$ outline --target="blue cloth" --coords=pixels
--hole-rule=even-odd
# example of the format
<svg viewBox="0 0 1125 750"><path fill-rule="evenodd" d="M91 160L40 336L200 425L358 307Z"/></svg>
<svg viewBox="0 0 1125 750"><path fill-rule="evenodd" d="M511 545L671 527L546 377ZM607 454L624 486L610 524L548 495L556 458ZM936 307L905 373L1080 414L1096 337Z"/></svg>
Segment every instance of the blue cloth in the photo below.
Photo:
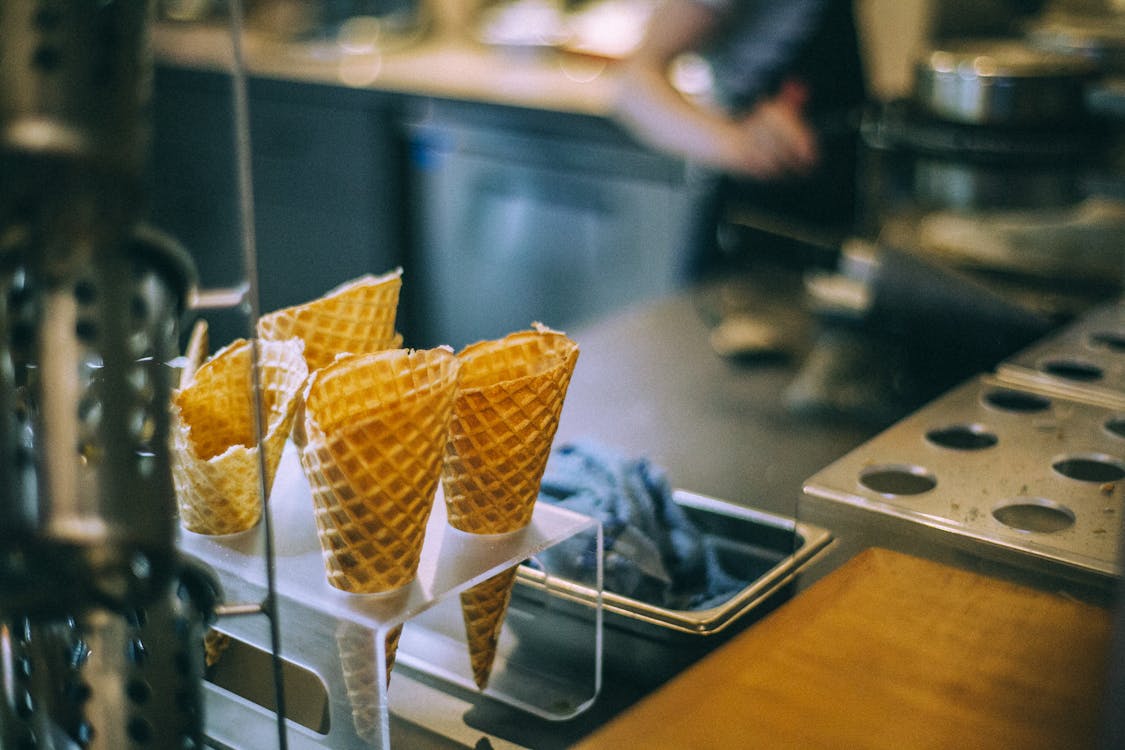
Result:
<svg viewBox="0 0 1125 750"><path fill-rule="evenodd" d="M541 485L539 499L595 518L602 523L604 538L603 582L606 590L669 609L696 610L717 606L748 584L723 571L713 546L694 526L674 499L664 471L645 459L633 459L604 446L587 441L559 446L552 452ZM577 537L547 550L539 557L552 573L580 581L591 581L595 562L594 541Z"/></svg>

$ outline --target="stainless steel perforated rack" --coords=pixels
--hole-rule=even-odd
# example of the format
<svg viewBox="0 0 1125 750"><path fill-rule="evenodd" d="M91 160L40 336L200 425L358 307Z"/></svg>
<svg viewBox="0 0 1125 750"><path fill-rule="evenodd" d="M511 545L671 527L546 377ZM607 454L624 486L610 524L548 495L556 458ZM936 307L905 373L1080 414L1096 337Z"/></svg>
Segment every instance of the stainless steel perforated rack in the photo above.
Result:
<svg viewBox="0 0 1125 750"><path fill-rule="evenodd" d="M808 479L804 487L805 517L816 517L816 504L825 501L879 518L893 519L927 531L929 538L1033 568L1047 569L1109 590L1122 573L1119 547L1125 494L1125 307L1117 302L1095 309L1059 333L1002 362L995 374L973 378L891 427Z"/></svg>

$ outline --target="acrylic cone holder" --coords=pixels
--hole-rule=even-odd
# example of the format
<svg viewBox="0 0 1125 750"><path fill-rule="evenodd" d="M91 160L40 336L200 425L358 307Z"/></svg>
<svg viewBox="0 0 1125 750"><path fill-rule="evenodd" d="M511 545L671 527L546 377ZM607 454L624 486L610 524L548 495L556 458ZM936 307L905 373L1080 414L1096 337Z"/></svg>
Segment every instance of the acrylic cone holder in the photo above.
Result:
<svg viewBox="0 0 1125 750"><path fill-rule="evenodd" d="M429 522L416 580L392 594L356 595L329 586L314 525L309 487L290 444L282 458L269 503L274 532L274 562L285 681L288 744L296 748L390 748L392 716L396 716L396 681L409 682L411 671L440 688L499 701L547 720L566 720L589 708L600 691L602 655L602 532L599 524L590 518L540 502L528 527L514 534L489 536L467 534L448 526L440 489ZM483 693L474 684L460 611L459 593L507 568L533 559L546 549L578 535L586 536L596 553L596 566L588 583L600 594L585 618L561 614L552 604L549 569L547 590L522 597L518 581L501 636L492 679ZM243 666L236 651L268 655L272 647L264 617L222 617L215 627L235 640L231 669L250 689L236 690L208 681L205 725L208 736L235 748L261 747L277 734L273 679L266 660ZM267 589L262 524L246 532L217 538L182 532L181 551L213 568L221 581L226 601L261 601ZM386 636L402 624L389 690L386 680ZM566 616L565 627L558 627L558 617ZM309 693L325 693L310 702Z"/></svg>

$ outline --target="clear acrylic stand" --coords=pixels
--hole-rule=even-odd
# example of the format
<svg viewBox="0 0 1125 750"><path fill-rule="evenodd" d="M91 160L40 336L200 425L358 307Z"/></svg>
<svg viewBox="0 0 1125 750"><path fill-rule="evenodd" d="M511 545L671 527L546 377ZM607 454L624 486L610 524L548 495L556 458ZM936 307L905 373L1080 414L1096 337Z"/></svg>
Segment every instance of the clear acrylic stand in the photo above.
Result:
<svg viewBox="0 0 1125 750"><path fill-rule="evenodd" d="M600 524L587 517L540 502L528 527L514 534L483 536L466 534L448 526L440 492L433 506L416 581L399 591L380 595L354 595L328 585L313 519L311 495L293 449L288 446L276 476L268 507L273 521L277 609L281 625L289 746L301 748L390 748L390 720L395 711L386 683L387 637L403 625L394 664L397 669L412 670L450 688L472 691L546 719L567 720L592 705L601 687L602 639L602 534ZM551 547L579 536L597 560L587 584L600 594L581 616L552 606L549 569L547 588L527 596L513 593L488 688L479 692L473 681L458 594L500 572L530 560ZM229 652L233 676L207 683L207 735L228 747L254 748L275 730L277 717L269 698L273 678L267 662L253 656L270 653L269 634L262 617L225 617L216 628L233 640ZM228 600L253 601L267 595L267 580L262 565L263 533L262 525L241 534L213 537L181 532L181 551L215 570Z"/></svg>

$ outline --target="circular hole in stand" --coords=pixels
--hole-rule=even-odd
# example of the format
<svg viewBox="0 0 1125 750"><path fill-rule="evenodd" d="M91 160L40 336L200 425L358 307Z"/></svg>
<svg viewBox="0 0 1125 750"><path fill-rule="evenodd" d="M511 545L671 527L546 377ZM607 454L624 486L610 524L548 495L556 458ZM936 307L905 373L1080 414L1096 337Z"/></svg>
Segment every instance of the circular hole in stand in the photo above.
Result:
<svg viewBox="0 0 1125 750"><path fill-rule="evenodd" d="M1101 454L1080 454L1060 457L1052 461L1052 468L1061 475L1074 480L1095 483L1114 482L1125 478L1125 465L1120 460Z"/></svg>
<svg viewBox="0 0 1125 750"><path fill-rule="evenodd" d="M1071 527L1075 522L1075 513L1065 506L1042 498L1018 498L993 508L992 514L995 519L1007 526L1021 531L1041 533L1055 533Z"/></svg>
<svg viewBox="0 0 1125 750"><path fill-rule="evenodd" d="M1125 413L1108 418L1103 426L1106 431L1119 438L1125 439Z"/></svg>
<svg viewBox="0 0 1125 750"><path fill-rule="evenodd" d="M1041 364L1040 369L1044 372L1068 380L1083 382L1092 382L1102 379L1104 372L1099 366L1076 360L1051 360Z"/></svg>
<svg viewBox="0 0 1125 750"><path fill-rule="evenodd" d="M859 478L860 483L866 488L883 495L918 495L932 490L937 484L937 480L928 471L921 467L905 465L882 465L870 467L862 471Z"/></svg>
<svg viewBox="0 0 1125 750"><path fill-rule="evenodd" d="M986 404L1003 411L1021 413L1032 413L1046 411L1051 405L1051 400L1046 397L1021 391L1006 389L996 389L988 392L983 397Z"/></svg>
<svg viewBox="0 0 1125 750"><path fill-rule="evenodd" d="M998 442L998 437L981 424L957 424L933 429L927 432L925 436L928 441L936 445L946 448L969 451L986 449L995 446Z"/></svg>
<svg viewBox="0 0 1125 750"><path fill-rule="evenodd" d="M1091 334L1088 339L1091 346L1107 349L1114 352L1125 353L1125 331L1100 331Z"/></svg>

